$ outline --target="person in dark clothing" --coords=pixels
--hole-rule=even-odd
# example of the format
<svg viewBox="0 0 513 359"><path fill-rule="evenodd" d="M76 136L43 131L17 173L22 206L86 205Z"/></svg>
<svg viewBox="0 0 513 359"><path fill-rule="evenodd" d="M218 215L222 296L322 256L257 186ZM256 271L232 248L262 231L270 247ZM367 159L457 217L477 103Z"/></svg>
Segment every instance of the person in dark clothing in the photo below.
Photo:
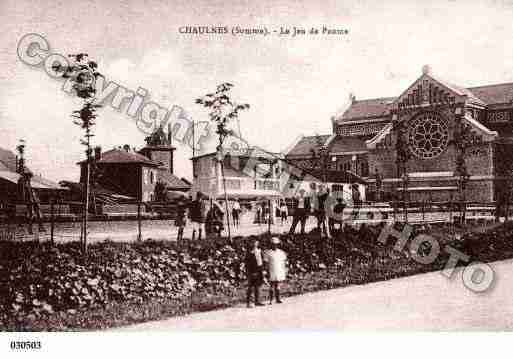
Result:
<svg viewBox="0 0 513 359"><path fill-rule="evenodd" d="M358 188L358 185L356 183L351 186L352 193L353 207L353 220L356 220L358 217L359 211L362 204L360 192Z"/></svg>
<svg viewBox="0 0 513 359"><path fill-rule="evenodd" d="M301 189L299 192L299 196L293 199L293 208L294 210L293 215L293 219L291 227L288 234L294 234L298 223L300 223L301 227L301 234L305 234L305 229L306 221L311 211L310 198L305 195L305 190Z"/></svg>
<svg viewBox="0 0 513 359"><path fill-rule="evenodd" d="M178 204L176 217L175 220L175 225L178 229L177 238L177 242L182 240L183 238L184 227L186 226L186 209L185 198L181 199L180 199Z"/></svg>
<svg viewBox="0 0 513 359"><path fill-rule="evenodd" d="M237 227L240 225L240 219L241 207L239 202L238 199L235 199L234 203L233 201L232 211L232 215L234 226Z"/></svg>
<svg viewBox="0 0 513 359"><path fill-rule="evenodd" d="M205 231L206 235L214 234L218 237L220 237L222 232L224 228L223 223L224 213L216 202L212 202L206 216Z"/></svg>
<svg viewBox="0 0 513 359"><path fill-rule="evenodd" d="M201 192L197 192L196 200L192 201L190 208L190 216L193 227L192 240L195 240L196 233L198 233L198 240L201 240L204 227L205 227L206 213L206 205L203 199L203 195Z"/></svg>
<svg viewBox="0 0 513 359"><path fill-rule="evenodd" d="M317 194L317 207L316 212L317 226L318 230L326 236L328 236L328 232L326 222L326 217L325 204L329 194L328 190L322 185L319 186L319 191Z"/></svg>
<svg viewBox="0 0 513 359"><path fill-rule="evenodd" d="M245 265L248 281L247 294L246 299L248 308L252 306L251 303L251 298L252 292L254 295L254 301L256 306L263 306L264 304L260 302L260 288L264 281L263 263L263 259L261 250L259 247L259 241L255 239L249 242L247 248L245 261Z"/></svg>
<svg viewBox="0 0 513 359"><path fill-rule="evenodd" d="M345 202L344 204L342 197L341 199L340 197L336 199L337 202L333 209L334 216L329 218L328 222L330 234L333 235L336 233L341 231L343 227L343 214L345 207ZM334 226L338 224L340 228L336 230Z"/></svg>

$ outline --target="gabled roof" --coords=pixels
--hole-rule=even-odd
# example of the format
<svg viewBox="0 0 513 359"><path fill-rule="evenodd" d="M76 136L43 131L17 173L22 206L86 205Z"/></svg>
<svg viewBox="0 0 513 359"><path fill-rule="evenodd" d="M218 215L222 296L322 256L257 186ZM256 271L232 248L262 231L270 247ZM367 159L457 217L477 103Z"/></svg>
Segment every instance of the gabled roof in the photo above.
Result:
<svg viewBox="0 0 513 359"><path fill-rule="evenodd" d="M287 157L296 156L310 156L312 150L317 150L320 142L325 146L332 135L319 135L317 136L305 136L300 139L296 144L286 155Z"/></svg>
<svg viewBox="0 0 513 359"><path fill-rule="evenodd" d="M0 172L2 173L1 177L5 180L10 182L17 183L20 176L16 171L16 155L12 151L0 148ZM31 181L32 187L40 189L63 189L60 185L50 180L44 178L39 175L33 175ZM25 169L32 173L32 171L25 165Z"/></svg>
<svg viewBox="0 0 513 359"><path fill-rule="evenodd" d="M370 135L368 136L353 136L349 137L345 136L344 137L338 136L332 143L330 147L330 153L344 153L351 152L368 151L365 142L374 136Z"/></svg>
<svg viewBox="0 0 513 359"><path fill-rule="evenodd" d="M166 186L167 189L172 189L170 190L179 189L183 189L187 190L191 188L191 185L187 183L173 174L168 171L170 170L166 169L161 169L158 173L158 180L162 181Z"/></svg>
<svg viewBox="0 0 513 359"><path fill-rule="evenodd" d="M350 106L342 115L338 120L342 120L344 119L351 120L359 118L380 117L387 116L393 104L397 97L384 97L382 98L369 99L359 100L354 100Z"/></svg>
<svg viewBox="0 0 513 359"><path fill-rule="evenodd" d="M513 83L496 84L466 88L455 85L441 79L429 73L423 75L412 84L402 95L412 89L415 84L424 77L430 78L460 96L465 96L473 102L484 106L488 106L500 104L513 104ZM370 99L354 100L346 111L342 115L335 118L335 122L343 123L360 119L379 119L389 115L395 101L401 97L386 97Z"/></svg>
<svg viewBox="0 0 513 359"><path fill-rule="evenodd" d="M448 82L437 77L432 74L427 74L421 77L421 78L425 76L430 78L434 80L447 88L453 92L461 96L466 96L474 102L482 105L486 105L487 104L469 90L470 89L463 88L461 87Z"/></svg>
<svg viewBox="0 0 513 359"><path fill-rule="evenodd" d="M161 165L156 162L150 160L145 156L135 152L128 152L122 149L112 149L101 154L101 159L96 163L138 163L157 167ZM78 163L80 164L85 162L85 160Z"/></svg>
<svg viewBox="0 0 513 359"><path fill-rule="evenodd" d="M33 176L31 179L31 187L37 189L61 190L65 189L58 184L52 181L45 179L40 176ZM14 184L17 184L21 176L17 173L12 171L0 171L0 179L10 182Z"/></svg>
<svg viewBox="0 0 513 359"><path fill-rule="evenodd" d="M478 97L488 104L498 104L513 103L513 83L502 83L504 84L485 85L487 86L471 87L467 89Z"/></svg>
<svg viewBox="0 0 513 359"><path fill-rule="evenodd" d="M1 148L0 149L0 171L9 171L16 172L16 155L11 151Z"/></svg>

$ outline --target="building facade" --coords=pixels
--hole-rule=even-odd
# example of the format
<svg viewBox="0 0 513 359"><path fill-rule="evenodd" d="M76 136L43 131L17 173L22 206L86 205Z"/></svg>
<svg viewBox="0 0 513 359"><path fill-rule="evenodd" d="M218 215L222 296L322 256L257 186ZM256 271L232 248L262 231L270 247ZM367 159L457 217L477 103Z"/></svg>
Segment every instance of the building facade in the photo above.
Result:
<svg viewBox="0 0 513 359"><path fill-rule="evenodd" d="M174 191L185 192L190 190L190 185L183 180L174 175L173 160L173 154L175 149L171 144L170 136L166 136L162 128L158 128L155 132L146 138L146 146L138 151L127 145L104 152L100 148L96 148L92 165L92 179L96 185L119 194L144 202L157 200L156 192L157 184L161 183L164 191ZM80 183L86 183L86 162L80 162L81 170Z"/></svg>
<svg viewBox="0 0 513 359"><path fill-rule="evenodd" d="M225 187L227 196L231 199L235 198L244 199L269 198L282 198L281 190L280 177L282 170L282 163L278 154L273 154L254 148L248 148L236 152L232 150L220 153L214 152L193 157L193 179L192 192L199 191L215 199L223 199Z"/></svg>
<svg viewBox="0 0 513 359"><path fill-rule="evenodd" d="M357 100L352 96L350 105L343 114L332 118L333 134L321 138L330 155L329 169L349 169L367 180L372 190L378 176L381 180L383 191L400 198L403 191L407 191L411 200L448 201L457 197L462 187L466 201L491 202L504 195L505 185L513 167L510 159L513 140L513 83L464 88L451 84L434 76L429 66L424 66L421 76L397 97L388 97L364 100ZM306 163L313 160L306 154L316 147L312 143L317 135L300 141L291 154ZM465 186L461 187L462 172L457 160L463 157L466 170ZM462 143L466 144L462 151Z"/></svg>

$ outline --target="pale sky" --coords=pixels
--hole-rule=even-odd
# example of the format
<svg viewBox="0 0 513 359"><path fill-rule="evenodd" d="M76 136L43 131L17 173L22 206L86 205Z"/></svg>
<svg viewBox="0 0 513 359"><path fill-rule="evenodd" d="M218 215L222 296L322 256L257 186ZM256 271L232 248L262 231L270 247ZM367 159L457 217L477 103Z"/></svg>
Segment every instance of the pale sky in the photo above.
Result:
<svg viewBox="0 0 513 359"><path fill-rule="evenodd" d="M148 90L152 100L166 106L181 105L196 121L207 120L206 112L193 102L195 98L213 90L218 83L227 82L235 83L234 98L251 105L251 109L240 116L242 134L249 142L278 152L299 136L331 132L330 117L345 106L351 91L358 99L398 95L420 76L422 66L429 63L437 76L461 86L473 86L513 81L513 1L324 1L196 1L156 1L69 0L65 1L1 0L0 5L0 64L2 68L0 98L0 146L13 150L20 138L26 139L28 163L37 173L54 180L78 179L79 171L75 163L85 157L79 142L81 131L70 120L70 112L79 107L79 102L60 91L62 83L50 78L42 69L29 67L16 57L17 42L27 33L38 33L46 38L54 51L62 54L85 52L99 62L100 70L107 78L134 90L141 86ZM178 27L187 25L259 27L278 29L282 26L348 28L350 35L339 35L295 38L274 36L190 35L179 34ZM93 141L106 149L125 144L141 147L145 136L125 114L106 108L101 110ZM175 174L191 178L190 149L178 145Z"/></svg>

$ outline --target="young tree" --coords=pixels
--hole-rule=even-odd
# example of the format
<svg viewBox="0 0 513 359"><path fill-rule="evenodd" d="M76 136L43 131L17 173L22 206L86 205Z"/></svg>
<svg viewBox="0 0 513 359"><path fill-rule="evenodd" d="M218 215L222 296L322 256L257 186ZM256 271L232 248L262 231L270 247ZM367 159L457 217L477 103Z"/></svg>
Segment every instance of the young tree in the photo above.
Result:
<svg viewBox="0 0 513 359"><path fill-rule="evenodd" d="M411 152L408 146L406 139L406 130L404 121L398 121L393 124L393 130L396 134L396 142L395 146L396 152L396 165L398 176L402 178L403 186L403 197L402 195L405 217L405 221L407 222L408 211L407 213L409 196L408 195L409 177L407 172L407 168L408 162L411 158Z"/></svg>
<svg viewBox="0 0 513 359"><path fill-rule="evenodd" d="M462 116L456 116L456 125L454 133L453 142L456 151L455 164L455 173L458 177L458 188L460 203L461 222L464 223L466 214L466 201L465 190L470 177L466 163L467 150L471 147L481 144L481 140L472 132L469 124L463 122Z"/></svg>
<svg viewBox="0 0 513 359"><path fill-rule="evenodd" d="M75 55L67 55L71 59L69 66L56 65L52 68L62 73L62 77L71 82L75 95L83 100L83 104L80 110L73 111L72 117L75 117L74 123L81 127L85 133L80 143L86 147L86 171L85 196L83 226L81 235L83 249L85 253L87 246L87 233L88 217L90 198L90 184L91 172L92 148L91 139L94 135L92 131L97 116L96 111L101 106L94 103L96 99L95 97L96 91L95 82L98 77L102 76L97 70L97 63L93 61L88 61L88 55L84 53L80 53Z"/></svg>
<svg viewBox="0 0 513 359"><path fill-rule="evenodd" d="M229 93L233 86L231 83L225 83L218 85L215 93L209 93L200 98L196 99L195 103L201 105L209 110L209 119L216 124L216 133L218 136L218 142L217 151L219 156L225 201L228 234L228 238L231 238L229 215L228 200L226 190L226 184L224 172L224 162L222 159L224 155L223 150L223 145L227 137L232 135L235 133L229 127L232 120L238 120L239 113L244 110L248 110L250 106L249 104L238 104L231 100Z"/></svg>

